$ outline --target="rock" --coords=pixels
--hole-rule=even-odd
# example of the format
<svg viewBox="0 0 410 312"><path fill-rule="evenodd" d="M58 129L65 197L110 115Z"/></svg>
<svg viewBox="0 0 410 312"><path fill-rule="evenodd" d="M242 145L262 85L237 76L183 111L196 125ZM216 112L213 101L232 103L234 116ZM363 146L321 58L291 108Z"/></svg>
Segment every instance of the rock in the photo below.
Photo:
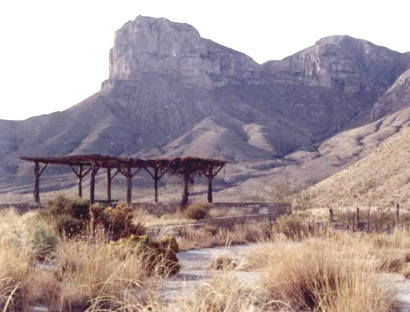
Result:
<svg viewBox="0 0 410 312"><path fill-rule="evenodd" d="M314 45L279 62L268 62L263 65L265 71L280 80L293 83L302 83L311 86L318 86L337 89L347 93L366 92L373 92L380 93L390 86L401 72L406 69L406 65L402 63L402 54L383 47L377 46L367 41L353 38L348 36L330 36L317 41Z"/></svg>
<svg viewBox="0 0 410 312"><path fill-rule="evenodd" d="M156 72L186 83L205 88L216 87L227 83L245 79L254 79L258 77L259 65L249 57L243 54L215 43L209 40L201 38L199 32L189 24L171 22L164 18L156 19L140 16L133 21L126 23L116 34L114 47L110 53L110 80L141 80L144 73Z"/></svg>

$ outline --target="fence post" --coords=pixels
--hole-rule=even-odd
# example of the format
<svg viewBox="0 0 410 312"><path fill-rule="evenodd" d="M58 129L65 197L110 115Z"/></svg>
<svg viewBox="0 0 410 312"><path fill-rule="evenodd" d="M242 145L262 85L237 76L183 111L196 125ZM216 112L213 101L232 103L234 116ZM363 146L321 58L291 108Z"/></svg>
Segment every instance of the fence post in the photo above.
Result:
<svg viewBox="0 0 410 312"><path fill-rule="evenodd" d="M359 232L360 221L360 217L359 212L360 214L359 207L357 207L356 212L356 227Z"/></svg>
<svg viewBox="0 0 410 312"><path fill-rule="evenodd" d="M400 227L400 205L401 204L397 203L396 208L396 229Z"/></svg>
<svg viewBox="0 0 410 312"><path fill-rule="evenodd" d="M331 225L334 221L334 215L333 210L331 207L329 210L329 222Z"/></svg>

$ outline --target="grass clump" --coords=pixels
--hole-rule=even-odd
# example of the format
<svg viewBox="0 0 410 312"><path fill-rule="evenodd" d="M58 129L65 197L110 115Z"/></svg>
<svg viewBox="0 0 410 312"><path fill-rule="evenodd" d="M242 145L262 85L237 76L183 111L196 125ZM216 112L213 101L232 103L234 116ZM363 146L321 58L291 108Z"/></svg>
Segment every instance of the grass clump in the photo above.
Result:
<svg viewBox="0 0 410 312"><path fill-rule="evenodd" d="M151 275L155 273L164 276L169 276L178 273L180 266L175 253L179 250L178 245L175 239L166 239L158 242L151 239L147 236L139 236L131 235L130 237L121 239L113 244L121 258L125 258L127 254L136 254L141 256L145 264L145 268L148 274Z"/></svg>
<svg viewBox="0 0 410 312"><path fill-rule="evenodd" d="M291 214L293 215L288 215L282 216L278 218L275 226L278 233L285 235L287 239L296 240L301 240L307 237L311 234L314 229L306 222L305 218L301 215Z"/></svg>
<svg viewBox="0 0 410 312"><path fill-rule="evenodd" d="M189 219L200 220L207 218L209 215L209 205L205 203L193 203L186 208L185 213L186 215Z"/></svg>
<svg viewBox="0 0 410 312"><path fill-rule="evenodd" d="M333 240L308 239L302 242L289 242L273 244L269 247L265 246L265 251L251 255L255 259L249 263L260 264L256 259L265 258L262 264L263 285L271 299L282 303L275 308L283 308L282 302L296 311L315 311L332 312L347 311L360 312L364 311L373 312L389 312L392 305L392 291L377 282L374 272L377 272L377 264L366 249L356 241L352 240L350 246L342 245L335 245Z"/></svg>

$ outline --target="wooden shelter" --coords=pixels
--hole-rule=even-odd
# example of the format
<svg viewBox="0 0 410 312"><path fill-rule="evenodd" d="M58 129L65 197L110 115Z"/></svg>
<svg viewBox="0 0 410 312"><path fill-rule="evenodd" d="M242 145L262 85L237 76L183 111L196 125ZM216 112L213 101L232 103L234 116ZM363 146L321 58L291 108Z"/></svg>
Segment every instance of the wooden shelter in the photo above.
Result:
<svg viewBox="0 0 410 312"><path fill-rule="evenodd" d="M116 177L118 173L122 174L127 180L127 191L126 200L129 205L132 200L132 178L142 170L146 171L152 178L154 182L154 200L158 203L158 183L165 174L178 175L183 177L184 183L184 188L181 205L185 205L188 201L189 191L189 185L193 184L195 175L204 175L208 180L208 202L212 202L212 184L213 180L220 170L225 166L226 162L215 159L207 159L191 157L168 159L151 159L147 160L132 158L121 158L95 154L89 155L78 155L47 157L21 157L22 160L34 163L34 201L40 203L40 177L48 165L61 165L70 167L78 179L78 196L83 197L83 192L82 181L90 173L90 201L95 202L95 178L100 169L105 169L107 176L107 200L111 202L111 188L112 180Z"/></svg>

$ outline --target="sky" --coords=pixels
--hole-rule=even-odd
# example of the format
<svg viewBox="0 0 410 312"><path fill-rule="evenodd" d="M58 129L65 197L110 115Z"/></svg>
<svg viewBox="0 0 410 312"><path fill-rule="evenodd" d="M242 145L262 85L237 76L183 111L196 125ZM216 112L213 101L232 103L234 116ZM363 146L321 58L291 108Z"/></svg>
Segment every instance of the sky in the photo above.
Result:
<svg viewBox="0 0 410 312"><path fill-rule="evenodd" d="M108 78L108 55L114 41L114 34L123 24L139 15L168 18L173 21L189 23L195 27L202 36L246 54L259 63L275 59L281 59L313 44L321 37L345 34L364 39L400 52L410 51L409 19L410 0L373 1L369 0L255 0L251 1L211 0L203 1L183 0L4 0L0 2L0 119L21 120L33 116L64 110L80 102L99 90L102 82Z"/></svg>

